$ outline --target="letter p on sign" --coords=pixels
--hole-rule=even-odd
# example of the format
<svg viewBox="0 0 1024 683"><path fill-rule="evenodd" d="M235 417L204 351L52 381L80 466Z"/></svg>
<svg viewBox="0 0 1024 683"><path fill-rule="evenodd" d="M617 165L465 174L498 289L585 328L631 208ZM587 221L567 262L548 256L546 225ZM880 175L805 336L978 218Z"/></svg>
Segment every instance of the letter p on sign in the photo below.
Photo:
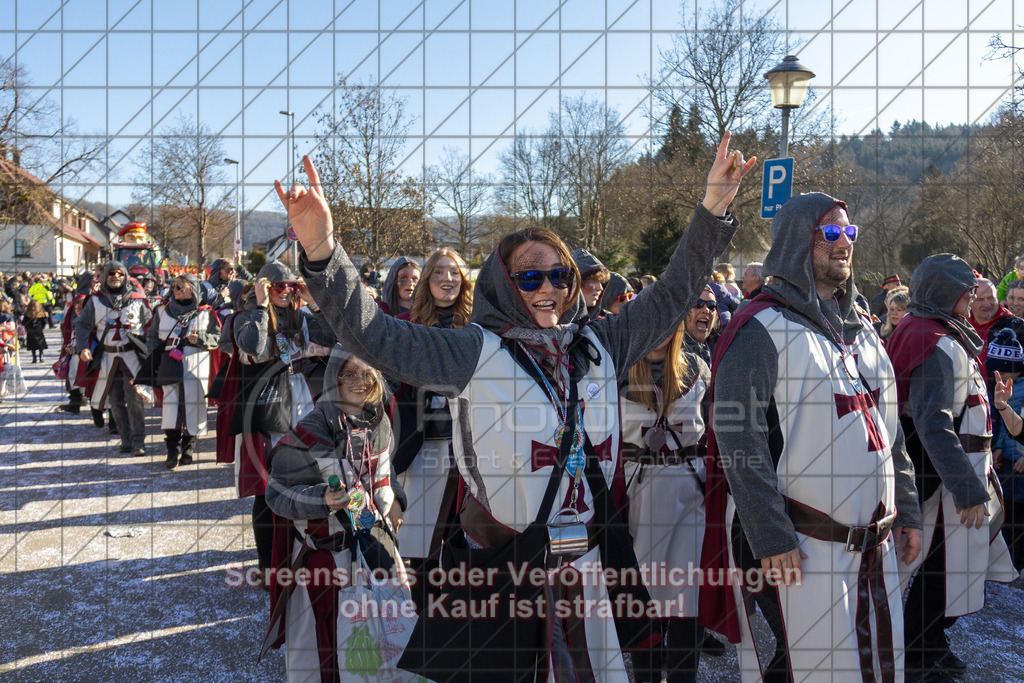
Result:
<svg viewBox="0 0 1024 683"><path fill-rule="evenodd" d="M791 156L783 159L771 159L764 162L763 169L763 181L761 207L761 218L771 219L791 196L794 164L794 160Z"/></svg>

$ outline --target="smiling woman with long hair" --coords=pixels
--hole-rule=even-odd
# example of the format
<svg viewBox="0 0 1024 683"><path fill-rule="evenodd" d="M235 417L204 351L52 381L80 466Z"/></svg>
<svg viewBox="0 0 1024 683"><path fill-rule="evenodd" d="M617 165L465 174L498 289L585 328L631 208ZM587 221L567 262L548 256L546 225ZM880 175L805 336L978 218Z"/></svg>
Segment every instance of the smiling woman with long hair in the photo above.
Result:
<svg viewBox="0 0 1024 683"><path fill-rule="evenodd" d="M543 559L553 548L564 554L548 588L558 600L570 595L569 575L600 562L605 566L635 567L626 532L611 502L609 488L619 460L618 381L677 327L710 276L714 261L727 247L739 223L727 212L743 176L756 162L728 149L728 132L718 148L703 202L698 206L661 279L617 315L581 325L586 315L577 269L564 243L551 231L537 227L508 235L486 260L477 279L470 324L460 329L439 329L397 320L383 313L362 289L357 271L343 248L334 243L331 215L314 165L303 157L311 188L275 186L306 254L301 266L310 290L343 344L390 377L435 391L448 398L452 414L454 459L465 486L457 530L448 536L441 566L452 568L461 556L476 564L506 552L527 562L514 570L545 570ZM518 612L513 618L475 619L469 631L466 617L423 613L401 665L434 680L498 675L532 679L538 670L557 679L627 680L620 648L637 647L648 626L604 618L590 610L544 621ZM520 583L509 591L513 577L472 590L474 600L531 595L541 600L544 591ZM583 601L609 599L599 574L593 581L575 584ZM545 527L551 526L554 537L574 540L568 547L549 545ZM582 525L593 521L600 530L591 540Z"/></svg>

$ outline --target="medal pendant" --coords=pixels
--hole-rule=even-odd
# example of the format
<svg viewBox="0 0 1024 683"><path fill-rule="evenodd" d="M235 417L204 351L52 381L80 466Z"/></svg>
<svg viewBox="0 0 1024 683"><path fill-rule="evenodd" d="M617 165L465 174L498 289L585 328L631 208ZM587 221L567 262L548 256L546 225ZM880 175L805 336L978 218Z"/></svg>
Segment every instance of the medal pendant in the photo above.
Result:
<svg viewBox="0 0 1024 683"><path fill-rule="evenodd" d="M649 429L644 436L644 441L648 448L653 452L660 452L664 447L667 441L667 432L660 426L654 426Z"/></svg>

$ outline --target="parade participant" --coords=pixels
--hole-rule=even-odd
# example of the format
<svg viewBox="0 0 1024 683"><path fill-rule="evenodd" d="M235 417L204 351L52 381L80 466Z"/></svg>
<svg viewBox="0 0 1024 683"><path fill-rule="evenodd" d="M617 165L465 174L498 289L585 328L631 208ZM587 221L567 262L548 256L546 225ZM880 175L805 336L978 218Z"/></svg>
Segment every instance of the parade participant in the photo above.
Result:
<svg viewBox="0 0 1024 683"><path fill-rule="evenodd" d="M597 307L600 312L604 315L614 315L619 313L623 305L634 297L635 293L634 289L622 275L613 272L609 274L609 279L604 288L603 293Z"/></svg>
<svg viewBox="0 0 1024 683"><path fill-rule="evenodd" d="M382 288L381 298L378 304L383 311L389 315L396 316L411 309L414 290L420 278L421 271L418 262L403 256L396 259L390 268Z"/></svg>
<svg viewBox="0 0 1024 683"><path fill-rule="evenodd" d="M914 576L905 607L907 670L921 676L941 671L961 674L967 666L950 651L945 631L960 616L983 609L985 601L984 581L1016 579L1004 540L997 534L1003 511L997 494L998 482L992 475L991 428L988 397L979 361L983 342L967 318L978 285L972 268L961 259L948 253L927 257L913 273L910 284L911 300L907 314L888 341L887 349L895 367L904 432L917 473L924 528L924 554L900 572L905 585Z"/></svg>
<svg viewBox="0 0 1024 683"><path fill-rule="evenodd" d="M69 402L58 406L57 410L71 414L78 414L86 402L87 397L83 395L87 390L79 386L77 380L80 371L84 373L86 369L80 360L75 348L74 329L75 321L82 311L86 300L92 290L92 273L86 273L77 277L77 285L61 321L62 342L61 355L67 359L67 375L64 381L69 394ZM91 388L87 391L91 397Z"/></svg>
<svg viewBox="0 0 1024 683"><path fill-rule="evenodd" d="M710 367L712 351L708 342L712 335L719 330L716 295L709 285L701 294L699 299L685 316L684 321L686 350L697 355Z"/></svg>
<svg viewBox="0 0 1024 683"><path fill-rule="evenodd" d="M416 597L418 605L423 605L430 585L426 578L428 572L435 566L443 531L455 502L457 475L450 471L450 448L452 437L451 415L445 396L404 384L396 394L398 416L396 434L397 449L393 461L396 474L408 500L399 533L402 554L418 577ZM469 323L473 302L473 284L469 279L466 264L454 249L442 248L429 256L424 265L422 278L415 289L412 309L397 318L420 324L445 329L460 329Z"/></svg>
<svg viewBox="0 0 1024 683"><path fill-rule="evenodd" d="M619 445L617 381L678 326L685 311L707 282L715 257L726 248L738 224L727 211L742 178L757 162L729 149L728 131L719 145L703 202L698 206L660 281L651 286L643 300L581 328L576 324L586 315L577 270L563 242L549 230L534 227L505 237L483 265L476 284L471 324L459 330L443 330L397 321L378 311L359 283L358 273L342 247L334 244L331 215L315 168L308 156L303 159L312 188L275 186L305 251L303 270L309 287L344 345L389 376L442 393L451 400L455 461L467 488L460 515L462 532L450 538L466 554L474 548L522 548L534 558L544 524L558 522L561 508L585 525L600 511L606 524L614 518L607 488L617 465ZM412 638L427 637L423 644L406 650L402 664L433 672L497 670L514 677L539 668L554 679L589 676L598 681L627 680L614 623L592 612L551 619L545 626L553 636L509 648L505 642L475 643L465 620L423 616ZM553 591L565 595L561 575L632 550L596 542L551 577ZM608 594L599 576L580 588L583 600L599 600ZM537 621L515 618L494 626L511 632ZM599 537L616 533L619 527L601 526ZM545 497L550 482L558 489ZM426 650L439 639L445 645ZM485 585L480 594L496 590Z"/></svg>
<svg viewBox="0 0 1024 683"><path fill-rule="evenodd" d="M711 575L738 564L748 578L753 570L777 587L783 634L768 672L785 674L787 680L812 679L827 671L833 680L895 679L902 673L902 608L896 558L902 547L904 563L914 560L920 548L920 519L911 463L906 454L899 425L892 368L870 323L854 309L856 290L850 265L859 228L849 223L845 204L819 192L790 198L771 223L772 244L763 269L771 278L762 295L743 305L717 344L713 366L712 432L709 439L707 528L701 563ZM720 583L701 586L701 623L740 643L740 665L745 679L757 679L761 674L738 586L722 587ZM723 469L740 524L735 528L727 518ZM743 536L734 539L740 551L730 553L729 528Z"/></svg>
<svg viewBox="0 0 1024 683"><path fill-rule="evenodd" d="M710 382L710 369L698 355L683 351L686 323L629 370L628 379L621 387L622 454L627 485L629 529L640 566L682 569L685 577L690 567L699 566L704 530L703 459L707 452L703 439L706 414L705 393ZM669 614L660 613L666 646L632 654L636 680L661 681L661 672L666 670L668 682L696 681L704 630L697 622L698 584L684 581L651 582L647 585L656 606L682 602L682 609Z"/></svg>
<svg viewBox="0 0 1024 683"><path fill-rule="evenodd" d="M28 305L22 320L22 325L26 331L24 348L32 353L32 363L42 362L44 351L49 347L45 338L45 330L50 317L38 300L33 299Z"/></svg>
<svg viewBox="0 0 1024 683"><path fill-rule="evenodd" d="M315 579L307 585L274 584L271 593L271 613L281 617L272 621L263 650L286 643L285 663L289 681L328 680L351 680L342 648L347 645L336 638L339 615L339 584L330 580L319 582L317 569L348 571L358 565L353 555L354 532L384 529L395 498L389 484L392 437L390 424L383 407L384 385L380 373L336 346L330 356L327 387L315 406L271 452L271 471L266 490L267 506L285 523L276 525L275 566L278 570L308 568ZM389 557L397 570L393 577L404 583L400 557L395 553ZM333 492L327 484L332 475L338 477L341 489Z"/></svg>
<svg viewBox="0 0 1024 683"><path fill-rule="evenodd" d="M580 272L583 297L588 310L588 316L595 318L601 316L601 309L598 304L601 300L604 289L610 278L610 273L597 258L586 249L578 248L571 253L574 262Z"/></svg>
<svg viewBox="0 0 1024 683"><path fill-rule="evenodd" d="M81 360L89 363L94 356L89 344L93 338L98 342L95 353L99 356L99 373L91 400L92 409L101 410L108 406L118 426L121 439L120 451L144 457L145 451L144 397L132 382L140 367L139 355L145 348L143 337L152 315L146 296L130 284L127 270L120 262L111 260L104 265L98 291L88 298L82 311L75 323L76 350Z"/></svg>
<svg viewBox="0 0 1024 683"><path fill-rule="evenodd" d="M7 398L19 398L27 392L27 388L20 365L20 344L17 334L17 324L13 313L13 309L9 302L3 300L0 304L0 400Z"/></svg>
<svg viewBox="0 0 1024 683"><path fill-rule="evenodd" d="M232 354L218 401L218 462L234 462L237 489L240 497L254 497L252 519L260 569L269 568L273 534L272 521L264 497L267 473L266 452L312 408L312 397L301 369L301 361L309 342L306 315L299 311L298 299L295 295L297 280L293 272L281 262L273 261L261 267L253 290L221 333L220 350Z"/></svg>
<svg viewBox="0 0 1024 683"><path fill-rule="evenodd" d="M171 298L157 309L147 334L147 348L151 357L156 354L157 361L152 363L153 369L158 370L161 363L171 361L181 363L182 374L180 382L162 385L163 393L161 428L164 432L167 451L165 466L169 469L192 464L196 438L207 433L207 409L206 394L209 377L209 350L217 347L220 334L219 324L211 308L200 304L201 291L199 282L194 275L186 273L177 277L171 286Z"/></svg>

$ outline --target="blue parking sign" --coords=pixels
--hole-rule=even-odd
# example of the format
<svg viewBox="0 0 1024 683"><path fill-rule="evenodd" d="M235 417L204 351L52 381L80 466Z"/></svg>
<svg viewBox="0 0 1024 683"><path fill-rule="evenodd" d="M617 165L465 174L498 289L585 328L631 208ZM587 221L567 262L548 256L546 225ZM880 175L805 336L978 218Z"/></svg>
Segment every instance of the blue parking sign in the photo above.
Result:
<svg viewBox="0 0 1024 683"><path fill-rule="evenodd" d="M763 166L763 181L761 205L761 217L765 219L773 218L778 211L791 196L794 165L794 159L791 157L766 160Z"/></svg>

